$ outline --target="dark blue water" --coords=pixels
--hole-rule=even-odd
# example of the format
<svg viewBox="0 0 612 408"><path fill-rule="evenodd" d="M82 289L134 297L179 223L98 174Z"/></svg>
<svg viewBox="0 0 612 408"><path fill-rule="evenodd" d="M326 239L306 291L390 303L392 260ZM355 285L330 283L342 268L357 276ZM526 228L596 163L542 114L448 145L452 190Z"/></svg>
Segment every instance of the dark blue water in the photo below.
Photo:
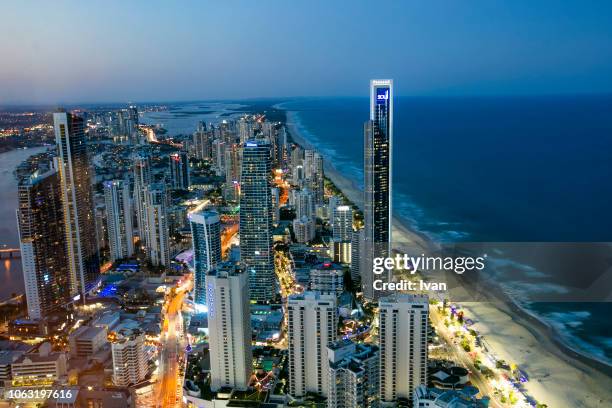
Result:
<svg viewBox="0 0 612 408"><path fill-rule="evenodd" d="M400 98L395 100L394 153L394 207L399 215L409 220L418 229L440 240L501 241L612 241L612 97L500 98ZM344 171L350 171L355 179L362 180L363 122L368 119L368 99L316 99L285 103L284 108L297 111L305 135Z"/></svg>
<svg viewBox="0 0 612 408"><path fill-rule="evenodd" d="M394 211L414 228L439 241L510 242L612 242L612 96L581 96L577 97L480 98L396 98L394 116ZM362 126L368 115L368 98L298 100L282 104L303 135L312 143L342 172L362 184L363 142ZM612 339L609 335L612 303L570 303L554 304L536 303L529 308L555 326L569 344L605 361L612 362Z"/></svg>

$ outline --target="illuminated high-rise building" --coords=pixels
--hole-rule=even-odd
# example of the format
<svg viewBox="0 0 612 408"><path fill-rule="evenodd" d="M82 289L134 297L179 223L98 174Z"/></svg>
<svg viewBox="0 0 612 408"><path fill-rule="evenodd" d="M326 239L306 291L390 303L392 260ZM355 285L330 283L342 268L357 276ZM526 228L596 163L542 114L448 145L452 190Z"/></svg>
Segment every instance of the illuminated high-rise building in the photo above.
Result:
<svg viewBox="0 0 612 408"><path fill-rule="evenodd" d="M387 297L381 297L379 301L379 336L380 358L380 398L383 406L394 406L401 400L412 401L414 389L422 384L427 384L427 360L428 310L429 304L427 295L395 294Z"/></svg>
<svg viewBox="0 0 612 408"><path fill-rule="evenodd" d="M147 257L151 264L156 266L163 265L169 265L170 260L169 235L167 207L167 192L164 183L155 183L145 187L145 201L147 241L146 249Z"/></svg>
<svg viewBox="0 0 612 408"><path fill-rule="evenodd" d="M104 192L106 208L108 241L110 249L110 257L113 262L120 259L131 257L134 253L132 220L132 208L128 181L120 180L113 180L104 182Z"/></svg>
<svg viewBox="0 0 612 408"><path fill-rule="evenodd" d="M353 219L353 211L351 207L346 205L342 205L331 209L332 219L333 238L337 239L341 241L346 241L350 242L352 238L352 234L353 228L352 229Z"/></svg>
<svg viewBox="0 0 612 408"><path fill-rule="evenodd" d="M24 281L29 319L35 319L44 318L56 308L68 303L71 299L69 276L69 271L59 179L57 172L53 169L41 174L36 172L29 177L21 180L18 189L19 205L17 213Z"/></svg>
<svg viewBox="0 0 612 408"><path fill-rule="evenodd" d="M365 123L364 129L364 252L361 257L362 264L361 271L361 279L364 296L368 299L376 299L381 294L372 287L373 280L372 266L374 257L389 257L390 249L392 209L392 191L391 187L392 169L393 110L393 87L392 80L372 80L370 86L370 120Z"/></svg>
<svg viewBox="0 0 612 408"><path fill-rule="evenodd" d="M251 340L252 333L251 329L248 278L244 269L241 265L230 262L225 262L219 264L208 272L206 276L206 285L208 308L209 348L210 352L210 387L213 392L225 387L238 390L244 390L248 388L252 370L253 359L252 355Z"/></svg>
<svg viewBox="0 0 612 408"><path fill-rule="evenodd" d="M150 159L148 155L138 155L133 158L133 176L134 180L133 195L133 201L136 212L136 218L139 230L138 235L142 243L146 248L147 232L147 228L145 202L145 189L152 181Z"/></svg>
<svg viewBox="0 0 612 408"><path fill-rule="evenodd" d="M91 182L92 174L86 147L83 119L76 115L64 111L53 113L56 143L58 151L57 164L61 189L70 279L70 292L75 297L79 296L84 297L97 284L100 270L100 265L94 213L94 206Z"/></svg>
<svg viewBox="0 0 612 408"><path fill-rule="evenodd" d="M327 347L332 342L336 340L337 322L336 296L331 294L323 294L308 291L301 294L292 295L287 299L288 319L287 328L288 332L289 370L289 394L295 398L305 397L309 392L323 396L327 395L329 377Z"/></svg>
<svg viewBox="0 0 612 408"><path fill-rule="evenodd" d="M195 284L194 282L195 304L206 304L206 292L205 281L207 272L221 261L222 256L220 219L217 211L207 210L198 210L193 212L189 213L188 218L190 222L194 255L194 270Z"/></svg>
<svg viewBox="0 0 612 408"><path fill-rule="evenodd" d="M271 167L269 144L259 141L249 141L244 144L241 175L240 216L240 247L241 261L246 265L249 275L250 292L252 300L265 301L272 300L276 294L277 290L272 243L272 199L270 187Z"/></svg>
<svg viewBox="0 0 612 408"><path fill-rule="evenodd" d="M189 159L186 151L181 151L176 153L170 154L169 158L170 180L172 184L172 188L175 189L185 190L189 188L190 184Z"/></svg>

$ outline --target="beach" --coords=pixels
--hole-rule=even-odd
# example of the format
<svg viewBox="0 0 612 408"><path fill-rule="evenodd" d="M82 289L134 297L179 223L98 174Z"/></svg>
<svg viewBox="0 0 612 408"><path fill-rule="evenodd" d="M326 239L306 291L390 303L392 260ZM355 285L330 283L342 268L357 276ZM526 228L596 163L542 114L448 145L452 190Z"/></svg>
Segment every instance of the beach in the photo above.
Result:
<svg viewBox="0 0 612 408"><path fill-rule="evenodd" d="M475 321L475 329L483 336L495 355L509 362L515 363L529 375L529 381L525 385L529 395L550 407L593 407L612 406L612 379L602 364L574 352L558 340L558 336L553 329L529 314L509 299L499 290L493 288L485 294L490 302L461 303L466 310L466 317ZM401 219L393 217L393 242L398 243L395 249L403 250L407 247L416 248L428 254L437 248L436 244L422 234L415 232ZM362 202L362 192L355 182L346 177L325 158L324 167L327 176L352 202L361 208ZM287 127L294 141L306 148L314 148L301 134L294 120L294 113L287 111Z"/></svg>

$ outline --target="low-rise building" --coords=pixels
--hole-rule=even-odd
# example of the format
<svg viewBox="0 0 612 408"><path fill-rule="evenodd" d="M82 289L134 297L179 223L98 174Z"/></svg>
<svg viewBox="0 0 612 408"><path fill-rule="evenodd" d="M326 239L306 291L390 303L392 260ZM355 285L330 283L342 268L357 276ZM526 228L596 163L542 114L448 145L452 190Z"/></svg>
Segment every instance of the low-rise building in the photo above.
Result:
<svg viewBox="0 0 612 408"><path fill-rule="evenodd" d="M104 327L98 327L82 326L69 335L70 353L71 357L86 358L92 357L96 353L108 342L107 337L107 329Z"/></svg>
<svg viewBox="0 0 612 408"><path fill-rule="evenodd" d="M340 265L328 262L325 262L317 265L310 270L309 281L310 290L319 292L340 295L344 290L344 270Z"/></svg>
<svg viewBox="0 0 612 408"><path fill-rule="evenodd" d="M62 383L66 380L67 372L67 361L65 353L61 352L52 352L51 343L42 343L37 352L25 354L12 363L11 367L12 377L12 381L14 385L50 385L56 383Z"/></svg>

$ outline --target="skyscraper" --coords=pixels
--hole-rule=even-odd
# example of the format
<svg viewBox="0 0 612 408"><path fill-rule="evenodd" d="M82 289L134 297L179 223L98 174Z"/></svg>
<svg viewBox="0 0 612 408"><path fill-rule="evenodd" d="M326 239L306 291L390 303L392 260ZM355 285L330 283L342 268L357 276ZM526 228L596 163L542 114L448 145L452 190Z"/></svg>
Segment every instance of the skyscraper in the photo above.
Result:
<svg viewBox="0 0 612 408"><path fill-rule="evenodd" d="M134 180L133 199L136 212L136 217L139 231L138 235L142 243L146 248L147 232L147 228L145 202L145 188L152 183L150 160L149 156L145 155L138 155L133 158L133 176Z"/></svg>
<svg viewBox="0 0 612 408"><path fill-rule="evenodd" d="M224 262L211 269L206 276L206 286L208 306L208 315L210 362L210 386L212 391L217 391L224 386L239 390L244 390L248 388L252 369L251 331L248 286L248 278L243 267L238 264L228 262Z"/></svg>
<svg viewBox="0 0 612 408"><path fill-rule="evenodd" d="M19 231L24 282L29 318L34 319L46 317L53 309L68 303L71 299L67 253L59 179L56 171L52 169L42 174L36 172L20 182L18 187L19 205L17 212L17 218Z"/></svg>
<svg viewBox="0 0 612 408"><path fill-rule="evenodd" d="M421 384L427 384L427 361L428 305L428 297L424 295L395 294L392 296L379 298L379 334L380 356L380 395L382 404L395 404L400 399L411 401L414 389Z"/></svg>
<svg viewBox="0 0 612 408"><path fill-rule="evenodd" d="M170 154L169 161L170 177L173 189L178 189L185 190L189 188L190 184L189 163L188 156L186 151L182 151Z"/></svg>
<svg viewBox="0 0 612 408"><path fill-rule="evenodd" d="M90 167L86 146L83 124L83 119L73 114L65 112L55 112L53 116L56 141L58 152L57 165L61 190L70 278L70 291L72 296L83 296L96 285L99 277L100 265L95 223L93 197L91 185L92 171Z"/></svg>
<svg viewBox="0 0 612 408"><path fill-rule="evenodd" d="M328 388L327 347L330 343L336 340L337 324L336 295L322 294L315 292L305 292L301 294L291 295L288 299L288 330L289 352L289 394L296 398L304 397L308 392L326 396Z"/></svg>
<svg viewBox="0 0 612 408"><path fill-rule="evenodd" d="M147 241L146 251L148 260L155 266L164 265L169 265L170 259L169 236L167 209L167 192L163 183L155 183L145 187L145 201Z"/></svg>
<svg viewBox="0 0 612 408"><path fill-rule="evenodd" d="M104 183L104 191L107 219L107 229L111 260L114 261L132 256L134 252L133 241L132 215L130 194L128 181L120 180L112 180Z"/></svg>
<svg viewBox="0 0 612 408"><path fill-rule="evenodd" d="M251 298L260 301L268 301L273 299L277 291L272 244L272 200L269 179L271 175L270 149L268 144L260 141L249 141L244 144L241 177L240 216L240 225L239 229L241 261L246 265L249 275L249 279Z"/></svg>
<svg viewBox="0 0 612 408"><path fill-rule="evenodd" d="M207 272L222 260L220 217L216 211L206 210L198 210L193 212L189 213L188 218L190 222L194 255L195 283L194 282L195 304L206 304L206 290L205 281Z"/></svg>
<svg viewBox="0 0 612 408"><path fill-rule="evenodd" d="M364 296L368 299L377 299L380 294L372 288L373 279L372 266L374 257L389 257L391 234L392 200L391 178L392 174L393 105L393 85L391 80L372 80L370 86L370 120L364 124L364 250L362 258L361 279Z"/></svg>

